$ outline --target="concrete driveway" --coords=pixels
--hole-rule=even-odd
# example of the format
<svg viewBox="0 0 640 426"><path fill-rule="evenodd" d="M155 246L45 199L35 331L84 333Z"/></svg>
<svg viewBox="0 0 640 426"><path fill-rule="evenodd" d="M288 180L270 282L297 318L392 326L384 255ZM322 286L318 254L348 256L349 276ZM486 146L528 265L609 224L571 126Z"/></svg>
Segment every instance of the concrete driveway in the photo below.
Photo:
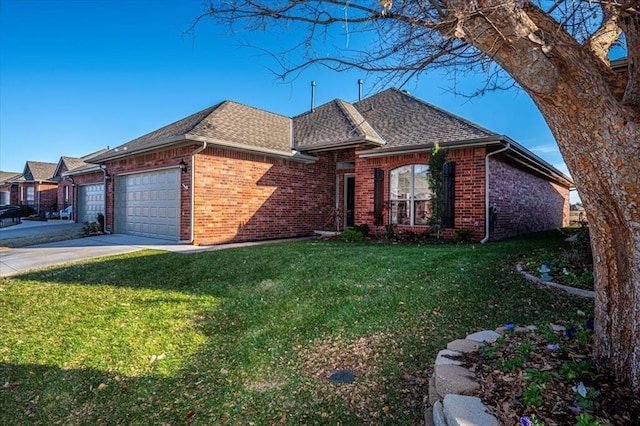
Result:
<svg viewBox="0 0 640 426"><path fill-rule="evenodd" d="M189 245L179 244L175 242L156 239L119 234L88 237L11 249L0 250L0 276L8 276L34 269L86 259L126 253L144 249L154 249L186 253L200 251L204 251L205 247L197 247Z"/></svg>
<svg viewBox="0 0 640 426"><path fill-rule="evenodd" d="M166 240L121 234L104 235L80 238L19 248L0 250L0 277L13 275L35 269L87 259L127 253L145 249L152 249L187 254L269 243L289 241L292 240L276 240L265 242L257 242L239 243L205 246L195 246ZM33 235L33 228L40 228L40 232L51 231L44 224L39 227L26 227L22 229L23 235ZM19 237L21 229L14 229L11 238ZM0 241L6 238L3 230L0 234ZM50 222L40 222L45 224Z"/></svg>
<svg viewBox="0 0 640 426"><path fill-rule="evenodd" d="M82 229L83 225L70 220L58 220L40 221L22 220L20 224L0 228L0 241L10 239L47 233L51 232L64 231L74 232Z"/></svg>

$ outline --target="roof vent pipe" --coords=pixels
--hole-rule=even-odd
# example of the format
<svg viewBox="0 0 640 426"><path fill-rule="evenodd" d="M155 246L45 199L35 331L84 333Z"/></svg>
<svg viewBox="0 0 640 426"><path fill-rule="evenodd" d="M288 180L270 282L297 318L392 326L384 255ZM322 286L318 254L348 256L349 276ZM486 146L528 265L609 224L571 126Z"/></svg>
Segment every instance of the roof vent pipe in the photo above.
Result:
<svg viewBox="0 0 640 426"><path fill-rule="evenodd" d="M358 94L358 101L361 101L362 99L362 92L363 80L361 79L359 79L358 82L359 89Z"/></svg>
<svg viewBox="0 0 640 426"><path fill-rule="evenodd" d="M315 109L315 105L314 107L315 101L315 89L316 83L317 82L313 81L311 83L311 107L310 111L313 112Z"/></svg>

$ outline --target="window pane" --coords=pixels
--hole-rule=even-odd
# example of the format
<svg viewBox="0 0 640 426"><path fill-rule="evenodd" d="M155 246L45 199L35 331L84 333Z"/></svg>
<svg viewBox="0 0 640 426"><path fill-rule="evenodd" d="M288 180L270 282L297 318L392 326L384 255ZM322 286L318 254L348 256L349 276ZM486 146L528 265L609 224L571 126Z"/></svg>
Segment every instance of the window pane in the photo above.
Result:
<svg viewBox="0 0 640 426"><path fill-rule="evenodd" d="M415 225L428 225L429 219L431 214L430 209L430 201L414 201L414 219Z"/></svg>
<svg viewBox="0 0 640 426"><path fill-rule="evenodd" d="M409 199L410 195L411 187L411 166L405 166L392 170L390 174L390 200L399 199Z"/></svg>
<svg viewBox="0 0 640 426"><path fill-rule="evenodd" d="M409 209L409 201L393 201L391 204L391 223L395 224L406 225L410 224Z"/></svg>
<svg viewBox="0 0 640 426"><path fill-rule="evenodd" d="M431 198L431 191L429 187L429 183L428 179L429 175L429 169L427 165L414 165L414 199L419 200L426 200Z"/></svg>

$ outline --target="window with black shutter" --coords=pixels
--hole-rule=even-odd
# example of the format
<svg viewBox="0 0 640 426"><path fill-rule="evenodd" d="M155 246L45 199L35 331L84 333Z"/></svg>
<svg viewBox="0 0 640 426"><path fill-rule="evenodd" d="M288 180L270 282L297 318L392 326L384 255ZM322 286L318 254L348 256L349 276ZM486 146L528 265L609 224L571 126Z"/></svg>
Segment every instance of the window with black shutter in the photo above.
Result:
<svg viewBox="0 0 640 426"><path fill-rule="evenodd" d="M442 220L442 226L445 228L455 228L455 162L449 162L444 164L443 171L444 208Z"/></svg>
<svg viewBox="0 0 640 426"><path fill-rule="evenodd" d="M384 219L383 213L384 203L384 170L375 167L374 172L374 225L379 226L383 225Z"/></svg>

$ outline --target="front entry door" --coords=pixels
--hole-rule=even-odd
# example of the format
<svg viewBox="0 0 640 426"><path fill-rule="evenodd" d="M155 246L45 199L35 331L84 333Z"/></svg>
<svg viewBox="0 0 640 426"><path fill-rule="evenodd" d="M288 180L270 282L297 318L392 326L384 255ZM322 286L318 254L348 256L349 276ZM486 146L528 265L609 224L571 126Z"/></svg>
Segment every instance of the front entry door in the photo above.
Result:
<svg viewBox="0 0 640 426"><path fill-rule="evenodd" d="M345 204L346 208L345 215L345 223L346 227L353 227L355 224L355 176L346 175L345 178Z"/></svg>

